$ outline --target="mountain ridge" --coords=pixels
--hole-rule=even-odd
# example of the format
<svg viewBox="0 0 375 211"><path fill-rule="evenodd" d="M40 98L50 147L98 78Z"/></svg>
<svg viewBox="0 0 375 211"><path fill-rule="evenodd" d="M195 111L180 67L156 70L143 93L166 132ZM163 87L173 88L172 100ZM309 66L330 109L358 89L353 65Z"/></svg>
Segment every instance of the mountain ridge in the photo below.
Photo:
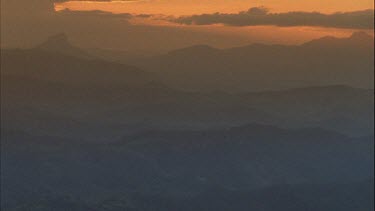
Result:
<svg viewBox="0 0 375 211"><path fill-rule="evenodd" d="M275 90L282 90L304 86L325 86L339 84L362 88L368 88L373 87L373 77L374 73L373 64L374 59L373 36L358 31L349 37L341 38L327 37L314 40L301 45L274 45L256 44L234 48L222 49L213 48L208 46L194 46L170 52L163 55L134 61L133 64L142 68L158 74L163 82L172 87L192 91L226 91L233 92Z"/></svg>

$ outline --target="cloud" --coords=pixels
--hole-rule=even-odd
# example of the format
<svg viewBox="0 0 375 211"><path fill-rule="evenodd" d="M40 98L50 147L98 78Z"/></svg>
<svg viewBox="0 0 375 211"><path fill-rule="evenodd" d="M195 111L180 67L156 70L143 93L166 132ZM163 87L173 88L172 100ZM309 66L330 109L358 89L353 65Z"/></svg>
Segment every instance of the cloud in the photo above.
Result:
<svg viewBox="0 0 375 211"><path fill-rule="evenodd" d="M170 19L168 20L179 24L192 25L204 25L221 24L233 26L247 26L270 25L283 27L294 26L309 26L328 27L354 29L374 29L374 10L371 9L367 10L348 12L339 12L331 14L325 14L317 12L297 12L275 13L270 13L268 9L264 7L254 7L246 11L230 14L221 13L205 14L189 16L183 16Z"/></svg>
<svg viewBox="0 0 375 211"><path fill-rule="evenodd" d="M322 33L320 32L307 32L294 30L292 34L290 28L272 27L272 34L269 28L261 29L250 29L239 27L235 29L227 27L196 27L192 26L180 27L173 24L148 25L140 20L140 24L134 24L129 20L139 21L139 19L159 19L174 21L172 17L160 15L140 14L113 14L108 12L98 11L79 11L63 10L57 13L54 9L53 0L39 0L35 1L25 0L1 0L1 19L1 47L10 47L25 48L32 47L44 41L50 36L54 34L63 32L68 35L72 43L82 47L119 49L131 51L137 51L158 52L199 44L206 44L221 47L237 46L255 42L298 42L317 37L314 33ZM269 12L264 8L253 8L251 13L261 15Z"/></svg>
<svg viewBox="0 0 375 211"><path fill-rule="evenodd" d="M116 13L116 14L99 10L83 11L78 11L66 9L63 10L59 11L58 10L57 14L62 15L66 15L78 17L77 16L88 16L103 18L120 18L126 20L128 20L134 17L139 16L128 13Z"/></svg>

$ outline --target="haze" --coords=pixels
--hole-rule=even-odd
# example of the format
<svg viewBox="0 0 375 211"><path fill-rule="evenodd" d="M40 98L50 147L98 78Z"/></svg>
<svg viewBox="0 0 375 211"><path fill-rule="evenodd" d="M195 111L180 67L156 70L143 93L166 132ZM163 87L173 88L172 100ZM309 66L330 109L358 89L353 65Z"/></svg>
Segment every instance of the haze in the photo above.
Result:
<svg viewBox="0 0 375 211"><path fill-rule="evenodd" d="M1 0L1 90L0 211L308 211L374 211L374 7L372 1L310 0L94 0L90 1L46 0Z"/></svg>

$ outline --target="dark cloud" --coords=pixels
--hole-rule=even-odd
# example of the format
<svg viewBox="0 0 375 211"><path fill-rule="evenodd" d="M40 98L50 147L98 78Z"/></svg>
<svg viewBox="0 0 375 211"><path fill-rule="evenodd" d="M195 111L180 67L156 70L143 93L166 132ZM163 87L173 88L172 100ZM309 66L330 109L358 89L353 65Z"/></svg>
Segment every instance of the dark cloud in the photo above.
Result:
<svg viewBox="0 0 375 211"><path fill-rule="evenodd" d="M56 13L61 15L80 16L90 16L104 18L121 18L127 20L132 18L135 17L135 16L129 13L116 13L116 14L99 10L83 11L75 11L67 9L63 10Z"/></svg>
<svg viewBox="0 0 375 211"><path fill-rule="evenodd" d="M263 7L255 7L248 9L250 10L233 14L217 13L188 16L184 16L170 19L170 21L182 24L191 25L201 25L222 24L234 26L247 26L268 25L272 25L284 27L291 26L308 26L331 27L340 28L363 29L374 29L374 10L370 9L368 10L349 12L341 12L330 14L325 14L317 12L297 12L275 13L270 13L268 9Z"/></svg>

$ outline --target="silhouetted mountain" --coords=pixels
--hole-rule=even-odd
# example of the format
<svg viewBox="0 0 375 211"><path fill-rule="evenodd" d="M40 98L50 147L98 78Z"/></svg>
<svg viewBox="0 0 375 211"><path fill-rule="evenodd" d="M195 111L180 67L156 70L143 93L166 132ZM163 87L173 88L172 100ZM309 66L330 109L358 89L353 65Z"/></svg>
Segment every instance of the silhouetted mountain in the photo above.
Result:
<svg viewBox="0 0 375 211"><path fill-rule="evenodd" d="M219 90L234 91L247 91L294 88L304 86L309 86L343 84L358 87L369 88L373 87L373 77L374 71L373 66L374 60L373 37L362 32L357 32L348 38L325 37L297 46L254 44L249 46L226 49L217 49L207 46L195 46L170 52L164 55L133 62L138 66L159 74L163 81L172 86L188 90L203 91Z"/></svg>
<svg viewBox="0 0 375 211"><path fill-rule="evenodd" d="M28 49L1 49L0 110L0 211L9 211L367 211L374 210L374 37L364 32L354 32L351 36L343 38L327 36L298 45L253 44L245 46L222 49L204 45L211 42L218 46L231 46L251 39L205 30L216 26L169 27L156 22L169 21L192 25L211 24L213 18L229 25L226 30L241 25L276 24L260 32L282 32L271 35L273 40L299 39L316 34L334 34L331 28L322 32L287 34L292 26L312 26L343 27L337 30L370 29L369 20L374 14L373 10L326 14L318 12L302 12L270 13L266 7L255 7L237 14L216 13L173 18L164 15L117 13L102 11L84 11L66 2L73 0L1 0L1 26L6 25L6 33L1 32L1 46L28 46ZM130 2L135 0L92 0L99 8L110 2ZM71 41L65 33L55 34L42 43L43 38L61 30L76 36ZM186 46L166 53L155 52L172 46ZM252 33L255 39L271 40ZM150 20L151 27L139 23ZM275 26L288 29L274 30ZM202 45L188 46L193 43L202 43Z"/></svg>
<svg viewBox="0 0 375 211"><path fill-rule="evenodd" d="M135 67L98 60L88 60L66 55L56 52L51 52L35 48L37 49L21 50L2 50L1 62L2 64L2 74L26 77L54 82L58 82L67 84L83 86L97 86L95 87L106 86L116 87L131 86L145 84L153 80L154 80L152 75Z"/></svg>
<svg viewBox="0 0 375 211"><path fill-rule="evenodd" d="M95 131L90 137L108 134L103 137L118 137L122 132L124 125L137 131L149 128L161 128L178 129L184 128L197 129L219 127L228 127L252 122L277 125L285 127L317 126L331 129L350 135L360 136L371 133L373 126L373 90L357 89L345 86L310 87L283 91L231 94L222 92L204 93L191 93L172 89L145 72L129 66L94 60L85 60L58 54L52 54L36 50L12 50L3 52L2 61L2 116L7 122L6 126L14 126L18 129L45 132L49 135L60 134L70 135L81 131L80 136L87 136L87 131ZM78 121L81 127L73 126ZM112 125L104 128L103 124ZM50 59L49 63L44 61Z"/></svg>
<svg viewBox="0 0 375 211"><path fill-rule="evenodd" d="M2 202L2 210L38 209L43 210L194 210L238 210L259 209L267 211L279 207L291 210L312 209L315 205L319 211L341 209L350 211L373 206L367 197L373 195L372 190L365 187L373 176L374 139L373 134L373 90L356 88L343 85L310 87L277 91L230 93L219 91L202 93L181 91L169 87L153 75L131 66L98 60L90 60L37 49L23 50L3 50L1 60L1 160ZM211 48L201 46L187 51L203 50L211 53ZM353 138L327 129L358 136ZM276 196L272 203L265 203ZM325 199L319 198L324 193ZM261 49L265 46L254 46Z"/></svg>
<svg viewBox="0 0 375 211"><path fill-rule="evenodd" d="M68 38L66 34L62 33L61 34L57 34L48 38L48 40L41 44L35 47L37 49L41 49L41 50L53 53L58 53L63 54L69 56L73 56L78 58L87 59L93 59L93 56L89 55L88 53L81 49L72 45L68 40Z"/></svg>
<svg viewBox="0 0 375 211"><path fill-rule="evenodd" d="M89 60L65 55L60 53L50 52L36 48L25 50L2 50L1 57L1 98L2 127L8 127L16 130L20 129L44 135L61 135L69 137L75 136L90 138L102 137L104 133L106 138L112 137L111 132L117 137L117 133L107 131L112 129L119 130L118 126L105 127L105 130L96 130L103 127L102 123L103 113L107 119L109 113L99 111L119 109L131 105L142 103L146 106L148 102L157 102L166 95L175 92L167 87L157 82L154 76L135 67L98 60ZM89 135L89 131L96 131L96 134Z"/></svg>
<svg viewBox="0 0 375 211"><path fill-rule="evenodd" d="M361 136L371 133L373 126L373 90L357 89L343 85L302 88L279 91L255 92L232 94L218 91L206 93L180 91L169 87L162 82L154 75L131 66L99 60L88 60L62 54L49 52L37 48L26 50L2 50L1 64L2 100L2 113L8 124L16 129L50 132L44 135L65 134L71 136L81 130L80 137L91 130L96 132L89 137L119 137L124 126L129 127L129 131L151 128L186 129L208 129L218 127L229 127L250 123L271 124L290 128L315 126L327 128L350 135ZM220 55L229 50L218 50L205 46L198 46L170 53L178 58L186 58L182 54L198 51L204 51L211 55L216 54ZM260 54L269 52L268 48L284 50L285 46L253 45L242 49L259 49L247 51ZM350 38L361 37L366 35L357 34ZM233 49L231 55L241 50ZM216 56L212 56L213 61L219 61ZM197 62L201 61L200 57L196 57ZM112 126L103 128L103 124ZM85 127L77 127L77 123Z"/></svg>

